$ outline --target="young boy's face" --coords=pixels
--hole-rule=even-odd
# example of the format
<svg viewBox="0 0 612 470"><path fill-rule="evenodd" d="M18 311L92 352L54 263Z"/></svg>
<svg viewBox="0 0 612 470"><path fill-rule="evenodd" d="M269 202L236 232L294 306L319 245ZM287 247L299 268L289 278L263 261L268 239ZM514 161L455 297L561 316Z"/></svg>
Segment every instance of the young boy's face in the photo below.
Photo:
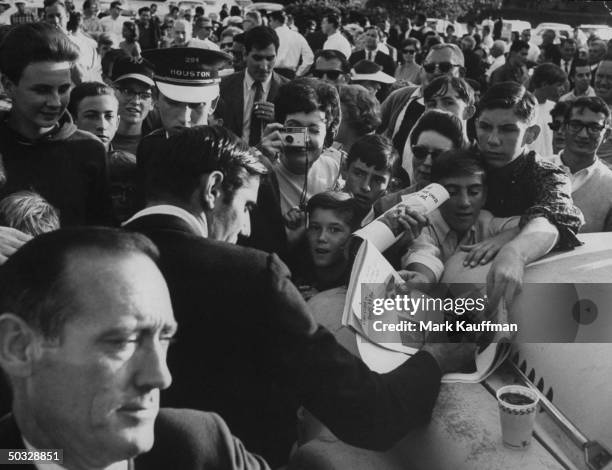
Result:
<svg viewBox="0 0 612 470"><path fill-rule="evenodd" d="M7 78L3 82L6 90L13 103L11 113L25 126L33 130L42 131L49 130L56 125L68 105L72 85L70 71L70 64L66 62L58 62L47 61L43 62L34 62L27 65L23 71L18 83L14 83Z"/></svg>
<svg viewBox="0 0 612 470"><path fill-rule="evenodd" d="M448 112L463 120L469 119L474 114L474 107L470 105L460 97L458 92L454 89L449 87L446 92L437 94L425 102L426 110L439 110Z"/></svg>
<svg viewBox="0 0 612 470"><path fill-rule="evenodd" d="M76 123L78 128L92 133L100 139L107 149L117 130L119 121L118 112L118 102L114 95L103 95L101 96L90 96L83 99L79 104L76 118Z"/></svg>
<svg viewBox="0 0 612 470"><path fill-rule="evenodd" d="M384 194L389 184L391 178L391 174L390 170L376 170L374 166L369 166L358 158L349 165L345 189L350 193L361 206L369 210L376 200Z"/></svg>
<svg viewBox="0 0 612 470"><path fill-rule="evenodd" d="M336 265L345 260L344 248L351 235L351 228L343 218L334 210L328 209L317 208L310 214L307 232L307 236L310 254L314 265L319 268L330 267Z"/></svg>
<svg viewBox="0 0 612 470"><path fill-rule="evenodd" d="M465 233L476 221L481 210L486 200L486 192L481 175L474 175L470 176L457 176L442 179L438 182L446 188L451 198L440 207L440 213L450 228L455 231L461 234Z"/></svg>
<svg viewBox="0 0 612 470"><path fill-rule="evenodd" d="M316 110L308 113L302 112L288 114L284 122L285 127L304 127L308 129L308 140L306 148L290 147L285 147L283 154L283 160L287 168L294 174L304 174L315 162L320 156L323 150L326 134L326 120L324 111Z"/></svg>
<svg viewBox="0 0 612 470"><path fill-rule="evenodd" d="M538 134L536 130L516 115L513 109L487 109L482 111L476 123L476 129L478 145L488 165L495 168L502 168L521 155L525 150L526 146L534 141Z"/></svg>

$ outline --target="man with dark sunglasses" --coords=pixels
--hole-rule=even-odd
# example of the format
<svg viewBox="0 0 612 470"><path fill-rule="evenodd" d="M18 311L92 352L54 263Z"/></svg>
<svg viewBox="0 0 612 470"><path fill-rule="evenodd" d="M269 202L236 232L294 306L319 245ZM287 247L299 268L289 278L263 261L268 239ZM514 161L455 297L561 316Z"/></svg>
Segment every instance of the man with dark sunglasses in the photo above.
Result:
<svg viewBox="0 0 612 470"><path fill-rule="evenodd" d="M311 71L311 75L316 78L322 79L336 86L349 83L350 69L350 64L340 51L332 50L320 50L315 56L315 60L313 70Z"/></svg>
<svg viewBox="0 0 612 470"><path fill-rule="evenodd" d="M565 149L553 158L553 162L562 168L568 175L572 184L572 197L576 206L583 212L585 223L581 230L582 233L607 231L612 231L612 171L596 156L600 145L610 136L610 110L602 99L597 97L582 97L569 104L561 130L565 136Z"/></svg>

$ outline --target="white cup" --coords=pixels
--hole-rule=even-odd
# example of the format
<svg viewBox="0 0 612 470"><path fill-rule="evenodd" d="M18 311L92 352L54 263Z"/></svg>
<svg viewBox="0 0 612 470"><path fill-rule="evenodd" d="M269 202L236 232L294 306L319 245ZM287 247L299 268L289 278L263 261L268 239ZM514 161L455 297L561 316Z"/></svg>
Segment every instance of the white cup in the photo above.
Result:
<svg viewBox="0 0 612 470"><path fill-rule="evenodd" d="M536 393L527 387L516 385L510 385L499 388L496 395L499 404L503 443L507 447L520 450L527 448L530 444L536 415L538 401L538 397Z"/></svg>

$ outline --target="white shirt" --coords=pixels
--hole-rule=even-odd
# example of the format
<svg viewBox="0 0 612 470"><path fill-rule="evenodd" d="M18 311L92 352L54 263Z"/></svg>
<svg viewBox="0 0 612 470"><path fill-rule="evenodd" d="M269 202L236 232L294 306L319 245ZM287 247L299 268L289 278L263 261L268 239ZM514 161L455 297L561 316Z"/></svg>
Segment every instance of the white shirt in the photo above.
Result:
<svg viewBox="0 0 612 470"><path fill-rule="evenodd" d="M567 61L563 59L560 59L560 68L564 71L565 71L568 76L569 76L571 68L573 61L573 59Z"/></svg>
<svg viewBox="0 0 612 470"><path fill-rule="evenodd" d="M306 201L316 194L332 189L339 175L340 168L338 162L333 158L328 156L323 153L312 166L308 172L305 197ZM279 159L274 165L274 171L277 177L279 186L281 213L284 215L291 209L299 205L304 187L305 175L298 175L291 173ZM296 242L304 232L304 228L294 230L286 229L289 244Z"/></svg>
<svg viewBox="0 0 612 470"><path fill-rule="evenodd" d="M537 60L541 52L540 48L536 45L530 42L529 47L527 59L528 60L532 62L537 62Z"/></svg>
<svg viewBox="0 0 612 470"><path fill-rule="evenodd" d="M277 52L276 67L281 68L286 68L295 71L297 76L301 76L307 72L314 61L314 54L304 37L300 34L289 29L285 24L275 29L279 39L279 47ZM300 57L302 62L300 63Z"/></svg>
<svg viewBox="0 0 612 470"><path fill-rule="evenodd" d="M43 461L39 461L33 465L39 470L66 470L66 468L60 465L51 462ZM129 467L127 459L113 464L109 467L105 470L128 470ZM25 445L27 451L32 452L36 452L39 450L31 445L22 435L22 439Z"/></svg>
<svg viewBox="0 0 612 470"><path fill-rule="evenodd" d="M188 41L187 47L190 47L204 49L220 51L220 49L218 45L208 39L202 40L197 38L193 38Z"/></svg>
<svg viewBox="0 0 612 470"><path fill-rule="evenodd" d="M204 238L207 238L208 232L205 217L199 220L193 215L187 211L177 206L162 204L145 208L135 214L121 225L124 226L139 218L150 215L172 215L181 219L189 225L194 231L196 233L200 235Z"/></svg>
<svg viewBox="0 0 612 470"><path fill-rule="evenodd" d="M245 78L243 82L243 95L244 99L243 116L243 129L242 138L245 142L249 142L250 135L251 115L255 97L255 91L253 87L254 80L246 70L245 73ZM272 74L271 73L267 81L262 83L263 87L263 92L261 101L266 101L268 95L270 90Z"/></svg>
<svg viewBox="0 0 612 470"><path fill-rule="evenodd" d="M78 30L75 34L68 34L69 39L79 48L79 57L77 62L81 67L83 74L83 82L94 81L102 82L102 77L101 62L99 54L97 52L97 43L92 39Z"/></svg>
<svg viewBox="0 0 612 470"><path fill-rule="evenodd" d="M596 95L593 88L590 85L585 93L578 96L575 93L575 89L570 92L560 97L560 101L573 101L579 97L595 97Z"/></svg>
<svg viewBox="0 0 612 470"><path fill-rule="evenodd" d="M122 37L123 25L126 20L123 16L118 16L117 19L113 19L110 15L105 17L100 20L100 24L104 32L113 35L116 40L121 41Z"/></svg>
<svg viewBox="0 0 612 470"><path fill-rule="evenodd" d="M535 122L540 128L540 132L537 138L533 143L528 145L529 150L535 151L540 155L553 155L552 142L552 138L553 136L552 131L547 124L552 122L552 118L549 112L555 107L555 102L548 100L546 102L537 105L537 112Z"/></svg>
<svg viewBox="0 0 612 470"><path fill-rule="evenodd" d="M328 37L323 46L323 49L332 50L337 50L341 52L345 55L348 60L352 52L352 48L349 41L338 31Z"/></svg>
<svg viewBox="0 0 612 470"><path fill-rule="evenodd" d="M493 72L498 68L505 64L506 60L504 55L503 54L495 58L485 73L486 77L490 77Z"/></svg>
<svg viewBox="0 0 612 470"><path fill-rule="evenodd" d="M597 157L594 162L594 163L574 173L572 173L569 167L564 164L562 158L563 152L558 153L560 154L552 156L551 162L563 169L570 179L572 187L572 193L578 190L588 180L598 167L607 167Z"/></svg>

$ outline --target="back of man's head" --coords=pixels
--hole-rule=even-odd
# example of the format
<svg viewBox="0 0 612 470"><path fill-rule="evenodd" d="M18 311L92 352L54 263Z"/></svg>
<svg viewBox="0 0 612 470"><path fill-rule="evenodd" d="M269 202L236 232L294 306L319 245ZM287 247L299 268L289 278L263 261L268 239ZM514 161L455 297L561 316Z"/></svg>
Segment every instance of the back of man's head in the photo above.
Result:
<svg viewBox="0 0 612 470"><path fill-rule="evenodd" d="M75 294L68 281L67 272L71 259L78 254L99 256L103 255L120 257L132 254L144 255L157 263L158 251L151 241L144 236L109 228L73 228L54 231L40 235L27 243L8 259L0 268L0 314L9 312L21 318L34 330L49 340L60 340L65 323L79 313L77 309L70 308Z"/></svg>
<svg viewBox="0 0 612 470"><path fill-rule="evenodd" d="M65 62L74 63L79 57L79 48L58 28L43 22L25 24L17 26L8 33L0 45L0 71L14 84L18 83L25 68L32 63L41 62Z"/></svg>
<svg viewBox="0 0 612 470"><path fill-rule="evenodd" d="M282 10L278 10L280 11L274 11L269 14L269 19L277 22L280 24L285 24L287 17L286 13Z"/></svg>
<svg viewBox="0 0 612 470"><path fill-rule="evenodd" d="M567 79L566 73L557 65L550 63L544 63L537 66L534 70L531 80L532 89L536 89L545 86L557 84L563 84Z"/></svg>
<svg viewBox="0 0 612 470"><path fill-rule="evenodd" d="M148 201L179 201L185 204L189 203L195 191L199 188L201 177L214 171L219 171L224 175L221 187L228 196L244 185L248 177L262 175L267 173L266 167L244 142L229 130L220 126L196 126L184 129L169 138L166 146L157 153L152 154L147 164L145 183L145 194Z"/></svg>
<svg viewBox="0 0 612 470"><path fill-rule="evenodd" d="M537 99L521 85L515 82L502 82L491 86L481 98L478 104L476 116L479 116L484 110L505 109L513 109L516 116L522 121L527 123L531 123L535 117L537 106Z"/></svg>
<svg viewBox="0 0 612 470"><path fill-rule="evenodd" d="M328 24L332 25L336 29L340 27L341 22L339 17L335 14L328 14L323 17L327 22Z"/></svg>
<svg viewBox="0 0 612 470"><path fill-rule="evenodd" d="M247 55L252 49L260 50L265 49L271 45L274 45L276 51L278 51L279 45L279 39L277 34L273 29L266 26L257 26L250 29L244 34L244 43Z"/></svg>

